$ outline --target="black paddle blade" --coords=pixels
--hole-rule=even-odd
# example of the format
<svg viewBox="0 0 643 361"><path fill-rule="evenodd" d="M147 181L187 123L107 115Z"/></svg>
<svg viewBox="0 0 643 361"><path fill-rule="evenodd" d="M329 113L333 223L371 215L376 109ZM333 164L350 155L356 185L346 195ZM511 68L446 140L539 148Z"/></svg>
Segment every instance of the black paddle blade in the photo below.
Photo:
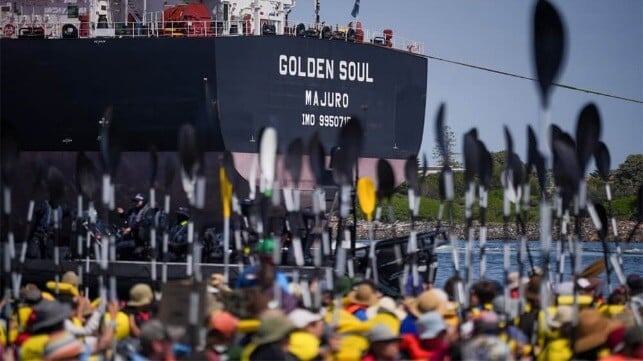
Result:
<svg viewBox="0 0 643 361"><path fill-rule="evenodd" d="M325 162L325 151L318 132L315 132L311 138L309 142L309 147L310 167L313 174L318 185L321 185L323 182L326 169Z"/></svg>
<svg viewBox="0 0 643 361"><path fill-rule="evenodd" d="M600 137L601 129L601 123L599 111L595 104L589 102L582 110L578 119L576 131L576 138L577 152L579 163L581 170L581 175L584 175L588 162L594 153Z"/></svg>
<svg viewBox="0 0 643 361"><path fill-rule="evenodd" d="M607 213L605 207L601 204L595 204L594 207L601 223L601 228L598 232L599 236L601 240L606 240L607 238L608 228L609 226Z"/></svg>
<svg viewBox="0 0 643 361"><path fill-rule="evenodd" d="M352 166L345 151L340 147L336 147L332 154L332 175L334 183L339 186L344 185L350 185L352 177Z"/></svg>
<svg viewBox="0 0 643 361"><path fill-rule="evenodd" d="M153 188L155 183L158 171L158 153L156 147L152 146L150 148L150 163L149 184L149 188Z"/></svg>
<svg viewBox="0 0 643 361"><path fill-rule="evenodd" d="M301 138L297 138L290 143L287 149L286 160L285 158L286 163L285 166L289 173L292 179L294 186L297 187L299 183L301 175L302 162L303 146L304 148L303 142Z"/></svg>
<svg viewBox="0 0 643 361"><path fill-rule="evenodd" d="M46 175L46 167L43 159L41 155L38 153L34 162L34 175L33 190L33 194L32 199L35 199L37 194L42 190L45 183Z"/></svg>
<svg viewBox="0 0 643 361"><path fill-rule="evenodd" d="M52 208L57 208L62 200L64 196L65 187L63 175L58 168L52 166L48 168L47 181L49 196L49 201Z"/></svg>
<svg viewBox="0 0 643 361"><path fill-rule="evenodd" d="M94 192L96 191L98 185L96 177L96 169L91 159L83 152L79 152L76 161L76 181L77 191L87 199L93 199Z"/></svg>
<svg viewBox="0 0 643 361"><path fill-rule="evenodd" d="M549 102L549 91L552 84L560 71L562 61L565 54L565 35L562 21L556 9L547 1L542 0L537 2L534 14L533 23L533 47L535 64L542 104L546 109Z"/></svg>
<svg viewBox="0 0 643 361"><path fill-rule="evenodd" d="M176 166L174 158L171 154L168 154L165 159L164 174L164 183L165 191L168 192L173 182L176 172Z"/></svg>
<svg viewBox="0 0 643 361"><path fill-rule="evenodd" d="M506 145L506 156L508 160L510 158L509 157L513 152L514 147L512 135L511 135L510 131L506 125L504 126L503 127Z"/></svg>
<svg viewBox="0 0 643 361"><path fill-rule="evenodd" d="M537 142L537 138L533 129L530 124L528 127L528 141L527 164L527 176L530 176L532 172L535 165L535 161L538 151Z"/></svg>
<svg viewBox="0 0 643 361"><path fill-rule="evenodd" d="M597 145L594 153L595 161L598 172L600 176L604 181L608 181L609 177L611 159L609 151L606 145L600 140Z"/></svg>
<svg viewBox="0 0 643 361"><path fill-rule="evenodd" d="M346 157L347 168L352 174L352 169L358 158L361 154L363 145L363 129L358 118L352 117L346 126L343 127L340 131L338 144L342 151L343 157Z"/></svg>
<svg viewBox="0 0 643 361"><path fill-rule="evenodd" d="M471 181L472 183L475 176L478 171L478 157L477 130L474 128L465 134L464 139L463 149L464 155L465 177L465 181L468 185Z"/></svg>
<svg viewBox="0 0 643 361"><path fill-rule="evenodd" d="M478 173L480 178L480 182L483 187L488 190L490 187L491 178L493 169L493 160L490 153L487 149L485 145L481 140L477 140L478 166Z"/></svg>
<svg viewBox="0 0 643 361"><path fill-rule="evenodd" d="M524 181L524 174L523 170L522 163L519 157L516 153L511 153L509 160L508 160L510 165L509 168L513 175L513 185L516 190Z"/></svg>
<svg viewBox="0 0 643 361"><path fill-rule="evenodd" d="M196 173L200 159L196 136L195 128L190 123L185 123L180 127L178 142L179 152L182 168L189 177L193 177Z"/></svg>
<svg viewBox="0 0 643 361"><path fill-rule="evenodd" d="M637 214L638 212L637 220L639 223L643 222L643 185L642 183L639 187L637 195Z"/></svg>
<svg viewBox="0 0 643 361"><path fill-rule="evenodd" d="M563 140L558 139L554 141L554 147L553 149L555 157L558 161L554 164L554 178L557 184L562 187L573 195L576 193L581 174L580 168L577 161L575 149L573 148Z"/></svg>
<svg viewBox="0 0 643 361"><path fill-rule="evenodd" d="M414 190L417 194L418 190L418 172L417 155L410 155L406 160L404 169L405 173L405 177L409 188Z"/></svg>
<svg viewBox="0 0 643 361"><path fill-rule="evenodd" d="M445 104L441 103L437 112L436 117L435 124L436 126L435 130L436 142L438 145L439 150L443 160L443 165L448 165L448 153L446 147L446 139L444 126L444 122Z"/></svg>
<svg viewBox="0 0 643 361"><path fill-rule="evenodd" d="M385 159L379 158L377 164L378 191L377 189L378 199L389 198L393 195L395 186L395 180L394 173L392 167L389 162Z"/></svg>

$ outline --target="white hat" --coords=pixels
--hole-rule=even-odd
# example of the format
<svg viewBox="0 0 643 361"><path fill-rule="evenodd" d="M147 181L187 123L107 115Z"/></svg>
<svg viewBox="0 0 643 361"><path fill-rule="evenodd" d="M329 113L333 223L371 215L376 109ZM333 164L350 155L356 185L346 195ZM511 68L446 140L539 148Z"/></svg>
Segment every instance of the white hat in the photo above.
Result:
<svg viewBox="0 0 643 361"><path fill-rule="evenodd" d="M288 314L288 317L291 321L296 327L296 328L300 329L304 328L310 324L310 323L322 320L322 315L308 311L307 309L297 308Z"/></svg>
<svg viewBox="0 0 643 361"><path fill-rule="evenodd" d="M569 281L565 282L563 282L558 284L556 287L556 293L559 295L572 295L574 291L574 286L573 282Z"/></svg>
<svg viewBox="0 0 643 361"><path fill-rule="evenodd" d="M385 296L380 299L376 305L371 306L366 309L366 314L368 319L375 317L375 315L381 312L387 312L396 316L400 320L404 320L408 314L406 312L398 307L396 302L390 297Z"/></svg>

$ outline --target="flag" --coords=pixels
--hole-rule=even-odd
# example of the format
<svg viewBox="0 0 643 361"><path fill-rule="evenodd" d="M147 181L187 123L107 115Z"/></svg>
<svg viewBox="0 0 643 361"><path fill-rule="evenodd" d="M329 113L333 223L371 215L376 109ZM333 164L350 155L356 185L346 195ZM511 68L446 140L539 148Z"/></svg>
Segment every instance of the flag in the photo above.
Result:
<svg viewBox="0 0 643 361"><path fill-rule="evenodd" d="M355 18L358 16L359 12L360 0L355 0L354 6L351 13L351 16Z"/></svg>

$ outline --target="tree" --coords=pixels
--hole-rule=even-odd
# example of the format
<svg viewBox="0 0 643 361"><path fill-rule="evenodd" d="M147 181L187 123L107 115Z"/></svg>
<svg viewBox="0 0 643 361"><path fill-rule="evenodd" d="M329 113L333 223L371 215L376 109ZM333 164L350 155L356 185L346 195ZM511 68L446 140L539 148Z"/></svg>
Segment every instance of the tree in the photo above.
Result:
<svg viewBox="0 0 643 361"><path fill-rule="evenodd" d="M456 148L456 139L455 134L448 124L444 126L448 165L452 167L462 167L462 164L456 160L456 154L454 151ZM440 148L437 143L434 146L432 153L432 157L436 162L439 166L443 166L443 160L442 156L440 152Z"/></svg>
<svg viewBox="0 0 643 361"><path fill-rule="evenodd" d="M612 173L613 187L614 198L633 195L637 194L638 188L640 184L643 184L643 154L633 154L627 156L626 160Z"/></svg>

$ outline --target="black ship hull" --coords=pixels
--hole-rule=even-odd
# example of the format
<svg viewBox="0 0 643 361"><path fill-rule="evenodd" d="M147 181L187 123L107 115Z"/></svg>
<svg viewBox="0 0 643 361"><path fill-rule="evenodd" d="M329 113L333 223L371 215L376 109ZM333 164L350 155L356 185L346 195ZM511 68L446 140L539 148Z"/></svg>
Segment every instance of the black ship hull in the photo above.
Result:
<svg viewBox="0 0 643 361"><path fill-rule="evenodd" d="M176 132L182 123L202 119L206 151L255 152L258 131L269 124L277 128L282 149L295 137L306 139L318 130L327 148L333 147L338 129L351 117L360 117L365 129L364 157L400 159L417 152L421 143L426 100L427 61L423 57L374 45L282 36L260 37L24 40L2 39L0 45L2 121L12 121L19 129L21 149L33 151L64 151L97 150L101 116L108 106L113 106L113 124L125 132L121 146L128 151L146 151L150 143L162 150L176 150ZM203 116L204 79L207 79L207 103L215 109L211 118Z"/></svg>

